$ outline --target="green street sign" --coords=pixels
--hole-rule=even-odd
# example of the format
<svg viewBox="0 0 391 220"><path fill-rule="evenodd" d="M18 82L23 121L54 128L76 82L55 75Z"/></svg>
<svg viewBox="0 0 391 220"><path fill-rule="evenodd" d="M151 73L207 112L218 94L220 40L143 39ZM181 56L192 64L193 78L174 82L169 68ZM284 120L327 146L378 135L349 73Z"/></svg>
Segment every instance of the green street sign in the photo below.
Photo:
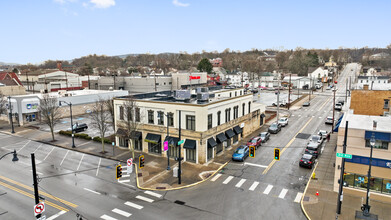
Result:
<svg viewBox="0 0 391 220"><path fill-rule="evenodd" d="M180 145L184 143L185 139L181 140L178 142L178 145Z"/></svg>
<svg viewBox="0 0 391 220"><path fill-rule="evenodd" d="M351 154L337 153L336 152L336 156L339 157L350 159L352 159L352 155Z"/></svg>

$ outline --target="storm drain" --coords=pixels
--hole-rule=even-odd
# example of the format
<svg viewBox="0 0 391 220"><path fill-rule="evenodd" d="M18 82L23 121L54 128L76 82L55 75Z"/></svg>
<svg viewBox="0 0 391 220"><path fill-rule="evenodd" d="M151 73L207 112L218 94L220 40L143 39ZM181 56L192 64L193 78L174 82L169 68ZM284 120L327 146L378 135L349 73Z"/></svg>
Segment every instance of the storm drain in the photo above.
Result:
<svg viewBox="0 0 391 220"><path fill-rule="evenodd" d="M303 139L308 139L311 135L312 134L300 133L298 134L297 134L296 138Z"/></svg>
<svg viewBox="0 0 391 220"><path fill-rule="evenodd" d="M185 202L179 200L175 200L177 201L174 201L174 203L181 205L185 205Z"/></svg>

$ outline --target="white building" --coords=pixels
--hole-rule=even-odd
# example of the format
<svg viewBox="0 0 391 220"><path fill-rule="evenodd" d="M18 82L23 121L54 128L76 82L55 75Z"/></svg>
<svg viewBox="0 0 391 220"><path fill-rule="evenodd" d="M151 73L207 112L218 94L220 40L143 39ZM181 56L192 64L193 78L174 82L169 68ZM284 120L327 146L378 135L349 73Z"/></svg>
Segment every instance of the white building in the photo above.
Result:
<svg viewBox="0 0 391 220"><path fill-rule="evenodd" d="M363 89L364 87L364 85L368 85L368 89L371 90L387 90L391 89L391 83L389 82L390 78L389 76L358 76L357 82L355 88L358 89Z"/></svg>
<svg viewBox="0 0 391 220"><path fill-rule="evenodd" d="M328 77L328 71L327 69L323 69L323 67L319 67L315 69L311 69L312 71L308 73L308 77L314 79L320 79L326 77Z"/></svg>

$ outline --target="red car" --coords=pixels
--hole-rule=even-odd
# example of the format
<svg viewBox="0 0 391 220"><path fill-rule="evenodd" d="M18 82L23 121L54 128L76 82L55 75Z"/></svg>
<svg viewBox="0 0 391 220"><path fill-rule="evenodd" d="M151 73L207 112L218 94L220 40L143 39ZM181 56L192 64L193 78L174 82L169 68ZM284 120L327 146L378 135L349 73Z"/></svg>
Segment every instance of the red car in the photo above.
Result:
<svg viewBox="0 0 391 220"><path fill-rule="evenodd" d="M259 145L260 147L262 143L262 138L260 137L253 137L252 140L251 138L247 144L247 146L255 146L255 149L258 149Z"/></svg>

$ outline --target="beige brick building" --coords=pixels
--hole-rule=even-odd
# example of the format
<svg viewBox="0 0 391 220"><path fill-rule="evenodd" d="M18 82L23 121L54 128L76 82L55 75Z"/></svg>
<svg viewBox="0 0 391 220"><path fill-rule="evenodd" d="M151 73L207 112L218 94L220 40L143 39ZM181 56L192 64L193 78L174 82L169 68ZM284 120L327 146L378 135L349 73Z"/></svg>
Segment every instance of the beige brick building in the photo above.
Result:
<svg viewBox="0 0 391 220"><path fill-rule="evenodd" d="M372 115L376 116L385 115L389 114L390 110L391 91L381 90L368 90L368 85L362 90L353 90L351 93L351 100L350 109L354 110L354 114L365 115Z"/></svg>

